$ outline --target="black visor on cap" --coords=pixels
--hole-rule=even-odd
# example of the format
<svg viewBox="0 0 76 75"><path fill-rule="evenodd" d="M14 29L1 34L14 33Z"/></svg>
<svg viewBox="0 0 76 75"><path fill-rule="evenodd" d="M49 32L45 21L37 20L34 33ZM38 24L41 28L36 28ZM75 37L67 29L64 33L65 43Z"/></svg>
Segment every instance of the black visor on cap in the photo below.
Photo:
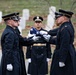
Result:
<svg viewBox="0 0 76 75"><path fill-rule="evenodd" d="M12 14L8 14L1 17L5 20L4 21L12 19L13 20L17 20L15 21L20 20L16 17L19 16L19 13L10 13Z"/></svg>
<svg viewBox="0 0 76 75"><path fill-rule="evenodd" d="M18 21L18 20L17 16L12 16L14 17L11 17L12 20L17 21Z"/></svg>
<svg viewBox="0 0 76 75"><path fill-rule="evenodd" d="M55 12L55 19L59 18L60 17L64 15L58 12Z"/></svg>
<svg viewBox="0 0 76 75"><path fill-rule="evenodd" d="M73 12L60 9L59 8L59 12L63 14L65 16L69 18L71 18L74 13Z"/></svg>
<svg viewBox="0 0 76 75"><path fill-rule="evenodd" d="M35 23L41 23L41 21L35 21Z"/></svg>

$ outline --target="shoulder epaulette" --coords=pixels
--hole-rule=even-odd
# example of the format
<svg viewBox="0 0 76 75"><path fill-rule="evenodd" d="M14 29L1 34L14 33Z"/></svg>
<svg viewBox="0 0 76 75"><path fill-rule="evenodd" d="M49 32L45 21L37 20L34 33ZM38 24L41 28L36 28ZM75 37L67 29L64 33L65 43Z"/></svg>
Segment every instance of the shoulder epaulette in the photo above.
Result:
<svg viewBox="0 0 76 75"><path fill-rule="evenodd" d="M61 31L68 26L66 25L63 27L62 27Z"/></svg>
<svg viewBox="0 0 76 75"><path fill-rule="evenodd" d="M67 27L66 24L65 27Z"/></svg>

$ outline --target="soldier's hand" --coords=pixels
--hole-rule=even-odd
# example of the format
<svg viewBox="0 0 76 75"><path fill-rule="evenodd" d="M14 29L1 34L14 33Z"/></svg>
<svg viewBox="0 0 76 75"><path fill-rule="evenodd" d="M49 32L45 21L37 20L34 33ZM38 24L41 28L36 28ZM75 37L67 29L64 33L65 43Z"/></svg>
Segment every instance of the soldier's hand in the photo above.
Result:
<svg viewBox="0 0 76 75"><path fill-rule="evenodd" d="M48 34L46 31L40 31L40 33L41 35Z"/></svg>
<svg viewBox="0 0 76 75"><path fill-rule="evenodd" d="M65 66L64 62L59 62L59 67L64 67Z"/></svg>
<svg viewBox="0 0 76 75"><path fill-rule="evenodd" d="M28 62L31 63L31 58L30 59L29 57Z"/></svg>
<svg viewBox="0 0 76 75"><path fill-rule="evenodd" d="M7 64L7 69L8 71L12 71L13 69L13 68L12 64Z"/></svg>
<svg viewBox="0 0 76 75"><path fill-rule="evenodd" d="M49 60L51 59L47 58L47 62L51 61Z"/></svg>
<svg viewBox="0 0 76 75"><path fill-rule="evenodd" d="M35 41L39 40L39 37L37 36L33 36L32 40Z"/></svg>
<svg viewBox="0 0 76 75"><path fill-rule="evenodd" d="M47 34L42 36L44 37L44 39L48 42L49 42L51 35Z"/></svg>

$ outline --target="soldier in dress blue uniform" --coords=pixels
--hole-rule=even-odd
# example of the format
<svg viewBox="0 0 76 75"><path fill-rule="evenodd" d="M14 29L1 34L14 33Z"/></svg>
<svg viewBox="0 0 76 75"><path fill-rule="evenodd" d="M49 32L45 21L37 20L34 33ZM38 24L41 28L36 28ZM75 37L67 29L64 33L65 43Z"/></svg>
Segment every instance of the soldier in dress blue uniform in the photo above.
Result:
<svg viewBox="0 0 76 75"><path fill-rule="evenodd" d="M56 48L54 52L52 61L50 75L76 75L76 60L75 49L73 44L74 40L74 29L72 23L70 22L71 20L71 18L73 14L74 13L70 11L66 11L64 10L60 9L58 10L60 11L55 13L56 17L56 23L59 27L58 31L57 29L57 35L56 33L57 37L55 38L52 37L49 39L50 43L57 45L56 46Z"/></svg>
<svg viewBox="0 0 76 75"><path fill-rule="evenodd" d="M39 39L35 41L33 45L27 48L26 57L28 59L29 63L28 70L28 74L33 75L44 75L48 74L48 62L51 57L51 51L50 44L47 43L41 35L38 34L40 33L47 34L47 31L42 28L42 24L43 18L40 16L35 16L33 19L33 20L35 23L34 28L33 26L29 32L28 37L31 38L35 38L33 39L38 38L39 38Z"/></svg>
<svg viewBox="0 0 76 75"><path fill-rule="evenodd" d="M19 33L18 29L15 29L18 27L19 23L19 13L12 13L4 16L1 17L3 18L6 25L6 27L4 31L3 32L1 39L2 54L1 67L1 74L0 75L26 75L25 64L24 57L21 46L25 45L24 46L30 45L31 41L30 43L29 40L27 38L23 38L23 37L19 35Z"/></svg>

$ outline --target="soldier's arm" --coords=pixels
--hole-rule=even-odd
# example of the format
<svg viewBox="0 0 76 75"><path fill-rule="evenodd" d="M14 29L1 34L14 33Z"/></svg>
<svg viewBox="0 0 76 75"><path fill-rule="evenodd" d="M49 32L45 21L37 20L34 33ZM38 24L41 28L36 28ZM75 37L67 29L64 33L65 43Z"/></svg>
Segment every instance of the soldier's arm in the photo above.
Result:
<svg viewBox="0 0 76 75"><path fill-rule="evenodd" d="M48 42L46 46L47 48L47 58L49 58L50 59L52 54L51 49L51 47L49 43Z"/></svg>
<svg viewBox="0 0 76 75"><path fill-rule="evenodd" d="M70 37L69 30L68 32L67 27L66 27L61 31L61 35L60 39L61 41L60 48L59 52L60 51L59 55L60 59L59 60L60 62L64 62L65 63L68 53L69 49Z"/></svg>
<svg viewBox="0 0 76 75"><path fill-rule="evenodd" d="M27 59L31 58L31 46L27 46L26 57Z"/></svg>
<svg viewBox="0 0 76 75"><path fill-rule="evenodd" d="M22 46L29 46L33 44L33 40L31 39L25 38L27 37L21 37L23 36L19 35L19 41Z"/></svg>
<svg viewBox="0 0 76 75"><path fill-rule="evenodd" d="M52 36L56 36L59 28L55 28L55 29L48 31L48 34Z"/></svg>
<svg viewBox="0 0 76 75"><path fill-rule="evenodd" d="M14 35L11 33L9 33L5 35L4 42L5 40L4 47L4 51L3 51L5 54L5 58L6 56L5 60L7 60L7 64L12 64L13 62L13 52L12 48L13 50L14 40Z"/></svg>

